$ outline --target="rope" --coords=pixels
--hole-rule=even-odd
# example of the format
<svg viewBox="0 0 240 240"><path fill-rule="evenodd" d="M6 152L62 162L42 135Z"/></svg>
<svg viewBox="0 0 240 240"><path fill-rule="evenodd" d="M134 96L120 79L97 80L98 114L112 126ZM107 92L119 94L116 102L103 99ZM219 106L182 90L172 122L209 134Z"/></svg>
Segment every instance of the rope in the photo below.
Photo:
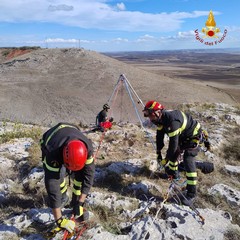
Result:
<svg viewBox="0 0 240 240"><path fill-rule="evenodd" d="M154 150L156 150L155 144L152 136L150 132L148 132L146 128L143 126L143 122L141 118L138 113L138 111L136 107L136 105L133 99L131 92L134 94L138 101L138 103L142 103L141 104L144 108L144 105L142 101L137 94L128 80L124 74L121 74L119 77L118 81L114 88L113 92L108 100L108 103L113 102L111 105L113 105L112 106L109 112L111 113L111 109L113 109L120 86L121 85L124 83L126 87L127 92L131 100L135 110L138 118L140 122L141 126L144 130L147 136L152 144ZM112 101L112 100L115 95L115 99Z"/></svg>
<svg viewBox="0 0 240 240"><path fill-rule="evenodd" d="M119 80L115 87L114 91L111 96L109 100L108 99L108 103L113 97L112 105L109 112L109 116L113 116L111 115L113 107L115 104L117 95L120 88L122 84L121 80L120 82ZM101 147L104 137L105 137L106 130L104 127L104 132L102 133L98 147L95 153L93 159L94 157L94 161L95 163L98 155L98 153Z"/></svg>
<svg viewBox="0 0 240 240"><path fill-rule="evenodd" d="M97 156L99 151L101 147L101 145L103 141L105 134L106 130L104 127L104 132L102 133L98 147L95 153L93 159L94 157L94 162L96 162Z"/></svg>
<svg viewBox="0 0 240 240"><path fill-rule="evenodd" d="M122 85L122 81L118 81L118 84L117 84L111 97L110 100L108 100L109 103L111 99L113 99L112 102L111 107L109 111L109 113L110 117L112 113L112 109L113 109L116 102L116 100L119 90L120 89Z"/></svg>
<svg viewBox="0 0 240 240"><path fill-rule="evenodd" d="M178 199L178 201L174 198L175 201L178 202L182 202L181 201L178 195L175 191L175 190L179 192L184 199L189 202L189 207L191 208L200 219L202 224L206 223L204 218L200 213L194 206L193 203L190 202L189 201L184 195L178 188L179 186L183 187L182 186L186 185L187 180L180 184L177 182L171 179L170 178L171 182L170 185L169 185L167 193L164 196L164 198L162 202L161 203L160 207L156 213L152 221L150 226L148 227L150 228L156 220L161 209L163 209L164 205L168 199L171 192L173 192L176 196ZM149 232L148 230L144 235L144 237L139 239L146 239L147 236Z"/></svg>
<svg viewBox="0 0 240 240"><path fill-rule="evenodd" d="M76 233L75 231L74 231L71 233L70 233L66 230L65 229L64 234L62 240L65 240L70 239L76 234L77 236L76 237L75 239L77 240L80 239L80 238L85 230L88 228L88 224L86 223L85 222L80 230L79 231L78 227L75 227L75 229L77 232L77 234ZM73 214L70 219L76 223L76 222Z"/></svg>
<svg viewBox="0 0 240 240"><path fill-rule="evenodd" d="M174 189L172 190L174 191L176 195L178 196L176 192L175 191L176 190L179 194L180 192L180 194L189 204L189 206L195 213L200 219L203 226L205 224L205 220L204 218L196 208L193 204L193 203L188 200L184 195L182 192L182 191L179 190L175 182L173 182ZM181 203L181 200L180 201Z"/></svg>
<svg viewBox="0 0 240 240"><path fill-rule="evenodd" d="M64 233L62 240L67 240L69 237L69 233L68 230L65 230ZM73 214L70 219L71 220L75 222L75 219ZM70 235L73 236L74 232L71 234Z"/></svg>
<svg viewBox="0 0 240 240"><path fill-rule="evenodd" d="M156 220L160 211L162 210L160 209L163 209L165 202L168 200L170 193L173 189L173 184L171 183L166 194L165 195L163 201L161 203L160 207L156 213L153 219L149 228L151 227ZM147 231L142 239L146 239L147 235L149 232L150 231Z"/></svg>
<svg viewBox="0 0 240 240"><path fill-rule="evenodd" d="M74 239L76 240L80 239L80 238L85 230L88 228L88 225L86 224L85 223L79 232L76 238Z"/></svg>
<svg viewBox="0 0 240 240"><path fill-rule="evenodd" d="M94 156L94 162L96 162L97 156L102 144L104 138L105 136L106 130L104 127L104 132L102 133L98 147ZM115 88L114 92L111 97L112 98L113 98L112 106L114 106L116 101L116 99L119 89L121 85L121 81L120 84L115 86ZM109 112L109 116L111 116L112 111L113 107L111 107ZM115 92L115 96L114 94Z"/></svg>

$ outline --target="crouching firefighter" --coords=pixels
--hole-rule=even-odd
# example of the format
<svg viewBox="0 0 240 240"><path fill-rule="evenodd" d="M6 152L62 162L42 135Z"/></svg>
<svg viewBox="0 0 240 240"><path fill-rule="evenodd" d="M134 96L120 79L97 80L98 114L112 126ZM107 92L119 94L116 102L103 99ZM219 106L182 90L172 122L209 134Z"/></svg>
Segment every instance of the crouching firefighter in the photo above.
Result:
<svg viewBox="0 0 240 240"><path fill-rule="evenodd" d="M174 179L179 179L178 162L178 157L180 152L184 150L183 161L186 173L187 182L187 186L186 188L187 192L185 196L182 200L183 205L190 205L194 199L196 195L197 175L195 159L200 149L198 146L201 133L201 128L200 123L193 119L190 115L185 113L178 110L166 110L163 105L158 102L154 101L150 101L146 103L143 112L145 117L149 118L151 122L157 126L156 141L157 155L157 159L160 165L164 166L168 163L168 168L164 168L169 176ZM161 151L164 146L164 139L165 133L169 138L169 142L167 151L165 159L162 158Z"/></svg>
<svg viewBox="0 0 240 240"><path fill-rule="evenodd" d="M64 207L68 199L67 190L67 185L65 179L66 171L74 174L74 179L73 183L71 207L72 207L72 212L76 221L80 221L87 220L89 214L87 210L83 208L86 197L93 183L95 167L92 155L93 155L93 149L92 142L81 133L77 126L67 123L59 123L44 133L40 142L41 146L43 166L45 174L45 185L48 195L49 201L49 205L52 209L53 215L58 228L65 229L72 233L75 227L75 221L69 219L62 216L61 208Z"/></svg>
<svg viewBox="0 0 240 240"><path fill-rule="evenodd" d="M107 103L103 105L103 109L100 111L96 117L96 124L97 128L92 131L94 131L98 130L102 132L103 132L107 129L110 129L112 126L113 119L112 117L108 118L107 113L108 115L108 109L109 111L110 107Z"/></svg>

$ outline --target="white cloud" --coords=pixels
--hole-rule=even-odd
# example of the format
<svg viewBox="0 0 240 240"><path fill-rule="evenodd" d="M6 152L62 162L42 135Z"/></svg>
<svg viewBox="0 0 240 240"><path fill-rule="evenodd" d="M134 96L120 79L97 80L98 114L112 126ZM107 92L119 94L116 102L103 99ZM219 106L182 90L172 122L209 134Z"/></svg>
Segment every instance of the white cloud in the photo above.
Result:
<svg viewBox="0 0 240 240"><path fill-rule="evenodd" d="M93 41L81 39L71 39L55 38L48 38L43 42L48 43L66 43L66 44L70 43L74 43L78 44L81 43L79 44L86 43L93 43L97 41Z"/></svg>
<svg viewBox="0 0 240 240"><path fill-rule="evenodd" d="M141 38L148 39L153 39L156 38L148 34L146 34Z"/></svg>
<svg viewBox="0 0 240 240"><path fill-rule="evenodd" d="M59 5L49 5L48 10L51 11L72 11L74 9L73 6L70 6L63 4Z"/></svg>
<svg viewBox="0 0 240 240"><path fill-rule="evenodd" d="M156 38L150 35L146 34L147 35L141 36L135 41L139 43L142 42L147 42L154 41L155 40L156 42Z"/></svg>
<svg viewBox="0 0 240 240"><path fill-rule="evenodd" d="M98 51L125 51L140 50L144 51L153 50L189 49L194 48L202 48L205 46L199 43L195 38L194 31L190 31L186 32L179 32L175 35L171 36L157 37L150 35L143 35L136 39L129 39L120 37L112 39L104 39L92 41L91 40L79 39L48 38L44 41L31 41L29 45L41 45L49 47L81 47ZM240 44L239 39L228 36L218 47L232 47Z"/></svg>
<svg viewBox="0 0 240 240"><path fill-rule="evenodd" d="M114 39L113 38L112 42L128 42L129 40L125 38L119 38L121 37Z"/></svg>
<svg viewBox="0 0 240 240"><path fill-rule="evenodd" d="M119 3L116 5L118 10L122 11L126 10L126 8L124 4L125 3L120 2L122 3Z"/></svg>
<svg viewBox="0 0 240 240"><path fill-rule="evenodd" d="M46 22L78 27L89 29L112 30L123 31L130 31L134 32L138 31L161 32L173 31L179 29L184 21L189 18L197 18L201 16L206 16L210 13L207 11L179 12L161 13L154 14L135 11L126 11L124 3L118 3L117 8L107 4L107 0L68 0L66 5L63 0L33 0L14 0L14 4L8 0L0 0L0 22L15 22L19 23L24 22Z"/></svg>
<svg viewBox="0 0 240 240"><path fill-rule="evenodd" d="M69 39L55 38L48 38L47 37L46 42L51 43L75 43L80 41L76 39Z"/></svg>
<svg viewBox="0 0 240 240"><path fill-rule="evenodd" d="M224 29L226 29L230 32L240 32L240 26L225 26Z"/></svg>
<svg viewBox="0 0 240 240"><path fill-rule="evenodd" d="M195 34L193 30L192 31L180 32L177 33L176 38L185 39L192 38L196 35Z"/></svg>

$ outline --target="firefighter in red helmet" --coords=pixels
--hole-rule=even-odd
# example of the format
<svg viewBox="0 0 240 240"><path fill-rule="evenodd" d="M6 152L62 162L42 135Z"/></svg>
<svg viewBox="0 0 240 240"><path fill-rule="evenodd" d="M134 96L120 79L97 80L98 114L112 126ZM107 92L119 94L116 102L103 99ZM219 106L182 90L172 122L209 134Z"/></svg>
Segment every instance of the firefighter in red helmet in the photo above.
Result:
<svg viewBox="0 0 240 240"><path fill-rule="evenodd" d="M178 162L177 160L180 153L184 150L183 161L186 170L187 186L187 192L186 196L182 200L183 205L190 205L196 195L197 175L196 169L195 158L200 150L199 145L202 133L200 124L189 115L178 110L165 110L163 106L159 102L153 101L147 102L143 111L144 116L149 118L151 122L157 126L156 142L157 148L157 159L161 166L169 165L165 169L168 175L169 175L175 179L179 179L178 168ZM167 150L165 159L162 158L161 150L163 149L164 145L164 137L166 133L169 138L169 142Z"/></svg>
<svg viewBox="0 0 240 240"><path fill-rule="evenodd" d="M45 184L49 200L49 205L52 209L53 215L59 229L65 229L72 233L75 227L75 222L62 216L61 208L68 203L67 186L65 179L66 172L75 174L74 175L71 206L76 220L79 221L87 220L88 216L88 212L83 208L86 197L93 183L95 168L94 160L92 156L93 154L93 148L91 140L90 140L81 133L77 126L67 123L59 123L44 133L40 142L41 144L43 166L45 174Z"/></svg>

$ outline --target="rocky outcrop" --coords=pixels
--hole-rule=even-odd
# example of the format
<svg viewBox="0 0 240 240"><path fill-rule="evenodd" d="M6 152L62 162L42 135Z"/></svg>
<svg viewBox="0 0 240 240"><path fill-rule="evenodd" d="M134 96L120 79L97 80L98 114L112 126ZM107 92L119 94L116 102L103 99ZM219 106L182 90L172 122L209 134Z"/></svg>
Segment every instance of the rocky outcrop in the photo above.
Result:
<svg viewBox="0 0 240 240"><path fill-rule="evenodd" d="M207 239L232 239L231 236L240 236L239 215L240 198L239 185L233 184L238 176L237 171L239 167L236 160L236 166L225 163L219 154L223 144L227 144L227 135L213 133L220 128L225 129L232 125L231 119L220 121L209 130L210 139L215 145L215 151L200 157L207 159L215 164L215 171L209 175L204 175L199 171L199 194L196 201L192 207L183 206L179 200L177 190L170 188L170 182L161 177L164 173L158 170L155 159L154 148L143 130L134 124L115 124L111 130L107 131L99 151L96 162L96 171L94 185L87 198L86 207L90 212L90 217L95 224L83 234L83 239L130 239L134 240L149 239L153 240L166 239L194 239L198 240ZM53 221L51 210L47 206L44 182L44 174L39 155L39 163L33 167L29 167L30 156L29 151L34 143L33 138L14 138L7 142L0 144L0 203L2 210L0 229L0 239L28 239L41 240L45 239L45 231ZM4 134L16 131L14 124L5 122L0 124L0 133L3 139ZM100 146L101 132L87 133L88 137L92 139L95 150ZM220 113L212 109L212 117L222 119ZM65 216L71 216L71 209L64 207L63 212ZM62 239L62 234L57 234L54 239ZM19 129L34 127L31 125L24 125ZM151 134L155 135L155 130L147 129ZM181 184L175 186L181 191ZM211 113L207 110L206 116ZM215 205L218 200L221 204Z"/></svg>

